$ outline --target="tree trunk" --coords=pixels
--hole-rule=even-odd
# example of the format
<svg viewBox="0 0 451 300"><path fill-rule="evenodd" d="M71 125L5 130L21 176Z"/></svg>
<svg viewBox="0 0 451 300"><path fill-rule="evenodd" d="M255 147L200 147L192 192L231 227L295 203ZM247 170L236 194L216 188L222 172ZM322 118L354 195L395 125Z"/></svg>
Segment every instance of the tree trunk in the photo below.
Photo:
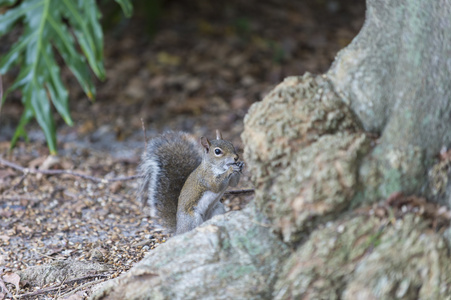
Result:
<svg viewBox="0 0 451 300"><path fill-rule="evenodd" d="M380 141L360 170L361 181L367 185L364 196L358 200L371 200L387 197L393 192L421 193L451 205L450 193L445 193L446 188L442 187L441 191L431 190L430 186L433 182L427 181L427 174L442 148L451 147L451 4L448 0L426 1L376 1L368 0L366 20L361 31L349 46L340 52L328 74L337 91L350 106L360 120L364 129L381 135ZM378 175L373 176L376 167Z"/></svg>
<svg viewBox="0 0 451 300"><path fill-rule="evenodd" d="M440 150L451 146L451 2L444 0L429 1L411 0L367 0L366 22L360 33L347 48L341 51L329 72L321 76L288 77L260 102L253 105L245 119L245 130L242 136L245 147L245 156L256 190L254 203L244 211L214 218L189 233L175 237L155 250L127 274L107 284L94 295L94 299L206 298L213 299L409 299L448 299L451 294L451 264L449 256L451 230L447 229L451 216L450 210L426 199L450 204L451 187L449 177L451 152Z"/></svg>

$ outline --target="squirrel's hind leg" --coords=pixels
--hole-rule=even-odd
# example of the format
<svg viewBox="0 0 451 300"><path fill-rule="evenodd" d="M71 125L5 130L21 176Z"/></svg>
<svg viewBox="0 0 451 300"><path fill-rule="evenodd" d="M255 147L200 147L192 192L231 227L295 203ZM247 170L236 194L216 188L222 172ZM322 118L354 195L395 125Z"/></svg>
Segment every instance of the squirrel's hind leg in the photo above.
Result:
<svg viewBox="0 0 451 300"><path fill-rule="evenodd" d="M201 214L197 212L194 212L194 217L188 214L182 213L178 213L177 216L177 227L176 234L179 234L187 232L195 228L204 222L204 221Z"/></svg>

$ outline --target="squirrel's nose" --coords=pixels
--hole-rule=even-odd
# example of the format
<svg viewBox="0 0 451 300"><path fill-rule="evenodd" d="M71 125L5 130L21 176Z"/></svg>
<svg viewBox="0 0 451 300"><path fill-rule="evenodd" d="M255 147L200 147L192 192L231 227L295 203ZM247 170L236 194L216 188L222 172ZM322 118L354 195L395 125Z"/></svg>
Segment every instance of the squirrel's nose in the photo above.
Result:
<svg viewBox="0 0 451 300"><path fill-rule="evenodd" d="M239 158L239 156L237 154L234 158L235 162L237 162Z"/></svg>

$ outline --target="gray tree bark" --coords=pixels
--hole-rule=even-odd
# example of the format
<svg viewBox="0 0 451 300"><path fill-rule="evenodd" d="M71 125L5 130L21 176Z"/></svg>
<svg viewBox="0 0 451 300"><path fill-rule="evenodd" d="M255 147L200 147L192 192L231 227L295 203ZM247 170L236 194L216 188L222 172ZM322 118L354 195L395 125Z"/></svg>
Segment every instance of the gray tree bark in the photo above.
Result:
<svg viewBox="0 0 451 300"><path fill-rule="evenodd" d="M427 174L442 148L449 148L451 143L451 6L449 0L435 1L368 1L368 5L365 23L361 31L351 44L339 53L335 62L328 73L335 88L359 118L364 129L381 135L380 141L360 170L361 181L366 185L364 196L358 200L384 198L394 192L421 193L447 204L451 203L449 191L445 193L445 187L440 191L431 191L430 185L434 179L428 180Z"/></svg>
<svg viewBox="0 0 451 300"><path fill-rule="evenodd" d="M411 0L367 0L366 22L361 31L349 46L340 52L328 74L287 78L260 102L253 105L245 119L245 130L242 136L245 147L245 157L256 188L254 203L244 211L216 217L190 232L171 239L151 253L127 274L107 283L93 294L94 299L286 299L451 299L451 264L449 257L451 230L446 228L451 217L450 209L439 204L450 204L450 177L451 153L437 160L440 149L451 147L451 2L444 0L429 1ZM400 197L398 193L413 194L407 198ZM426 196L432 203L419 196Z"/></svg>

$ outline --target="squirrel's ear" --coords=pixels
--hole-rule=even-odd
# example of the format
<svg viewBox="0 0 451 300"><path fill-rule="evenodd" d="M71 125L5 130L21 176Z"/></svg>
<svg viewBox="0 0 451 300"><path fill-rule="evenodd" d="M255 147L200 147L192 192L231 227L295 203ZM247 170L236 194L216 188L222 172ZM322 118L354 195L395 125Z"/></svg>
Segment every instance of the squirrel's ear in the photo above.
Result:
<svg viewBox="0 0 451 300"><path fill-rule="evenodd" d="M200 140L201 141L201 145L205 148L206 152L207 153L208 153L211 145L209 140L206 137L202 136Z"/></svg>
<svg viewBox="0 0 451 300"><path fill-rule="evenodd" d="M216 131L216 139L218 140L222 140L222 135L218 129Z"/></svg>

